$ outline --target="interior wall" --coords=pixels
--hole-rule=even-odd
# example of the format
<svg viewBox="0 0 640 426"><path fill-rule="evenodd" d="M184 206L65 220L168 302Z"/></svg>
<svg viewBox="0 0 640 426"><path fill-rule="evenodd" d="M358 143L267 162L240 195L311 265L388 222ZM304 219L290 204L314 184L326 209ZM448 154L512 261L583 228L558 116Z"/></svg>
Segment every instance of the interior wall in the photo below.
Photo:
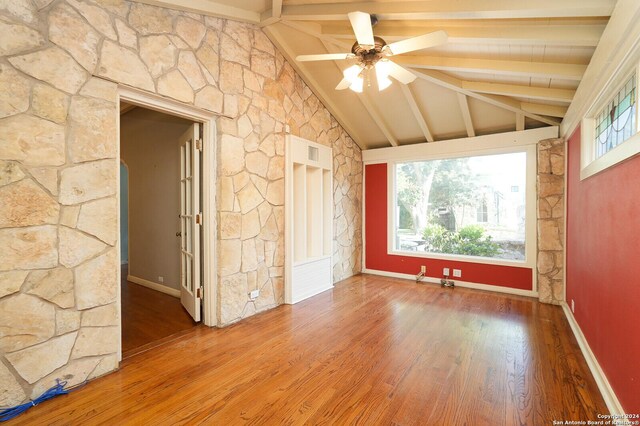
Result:
<svg viewBox="0 0 640 426"><path fill-rule="evenodd" d="M590 347L626 413L640 413L640 341L636 327L640 322L640 279L640 263L637 258L640 251L640 188L637 184L640 180L640 157L635 157L581 181L580 176L580 129L578 128L568 141L568 147L567 297L568 304L575 303L574 315Z"/></svg>
<svg viewBox="0 0 640 426"><path fill-rule="evenodd" d="M180 289L180 239L175 235L180 229L180 150L179 139L193 123L187 120L143 108L136 108L120 116L121 144L121 157L128 166L129 176L129 275L176 289ZM160 275L165 282L160 282Z"/></svg>
<svg viewBox="0 0 640 426"><path fill-rule="evenodd" d="M118 167L118 84L125 85L218 114L217 163L217 223L218 325L226 325L283 303L284 128L288 124L292 133L334 148L334 282L361 271L361 228L362 170L361 151L258 26L126 1L47 0L12 2L0 7L1 20L9 27L0 55L0 83L9 102L0 102L0 242L0 384L0 408L36 397L63 376L71 386L117 369L120 322L118 311ZM251 301L248 292L260 288L260 298Z"/></svg>
<svg viewBox="0 0 640 426"><path fill-rule="evenodd" d="M129 256L128 252L129 238L129 229L128 205L129 189L128 170L125 164L121 163L120 166L120 188L119 192L120 206L120 242L121 264L125 264L128 263Z"/></svg>

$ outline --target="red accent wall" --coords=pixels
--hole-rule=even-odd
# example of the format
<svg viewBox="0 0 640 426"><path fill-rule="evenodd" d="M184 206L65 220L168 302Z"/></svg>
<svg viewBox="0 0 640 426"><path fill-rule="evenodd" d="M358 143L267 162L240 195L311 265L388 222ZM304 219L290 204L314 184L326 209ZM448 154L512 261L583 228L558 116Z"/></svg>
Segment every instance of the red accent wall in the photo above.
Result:
<svg viewBox="0 0 640 426"><path fill-rule="evenodd" d="M568 178L567 279L567 302L575 301L575 317L592 350L626 413L640 413L640 157L636 157L614 166L596 175L580 181L580 128L568 140Z"/></svg>
<svg viewBox="0 0 640 426"><path fill-rule="evenodd" d="M422 264L426 266L428 276L440 276L443 267L462 269L462 281L526 290L532 290L532 268L491 265L478 263L454 261L387 254L387 163L369 165L365 166L365 225L366 247L365 267L369 269L414 275L418 273Z"/></svg>

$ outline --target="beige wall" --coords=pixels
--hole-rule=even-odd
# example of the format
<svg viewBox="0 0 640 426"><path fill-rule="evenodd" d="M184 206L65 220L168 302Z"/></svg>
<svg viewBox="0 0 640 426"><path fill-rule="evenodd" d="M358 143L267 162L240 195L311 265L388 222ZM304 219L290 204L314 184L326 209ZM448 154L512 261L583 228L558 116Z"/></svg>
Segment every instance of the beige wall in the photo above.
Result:
<svg viewBox="0 0 640 426"><path fill-rule="evenodd" d="M129 171L129 274L139 278L158 283L174 289L180 289L180 240L174 234L180 230L179 214L180 210L180 160L178 139L193 124L186 120L142 108L136 108L121 116L120 122L121 140L121 158L127 164ZM164 277L164 283L159 282L159 276Z"/></svg>
<svg viewBox="0 0 640 426"><path fill-rule="evenodd" d="M173 99L227 117L218 119L217 164L218 252L218 323L223 326L283 303L283 260L284 127L288 123L292 133L334 148L334 281L361 271L361 231L362 169L361 152L258 26L175 11L122 0L39 0L0 2L3 41L0 45L0 172L0 388L0 406L11 406L40 394L62 376L72 385L116 369L119 337L118 295L117 156L117 83ZM258 300L249 300L248 291L258 288L262 291Z"/></svg>

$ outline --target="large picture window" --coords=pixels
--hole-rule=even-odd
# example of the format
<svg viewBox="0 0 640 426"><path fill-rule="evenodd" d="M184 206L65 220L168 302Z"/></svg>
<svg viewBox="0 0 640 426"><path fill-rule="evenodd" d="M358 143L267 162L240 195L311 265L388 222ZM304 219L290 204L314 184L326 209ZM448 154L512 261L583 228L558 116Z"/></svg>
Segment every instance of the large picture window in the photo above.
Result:
<svg viewBox="0 0 640 426"><path fill-rule="evenodd" d="M525 230L527 154L523 152L397 163L395 167L395 208L393 250L403 252L416 252L479 257L520 261L525 260L526 234Z"/></svg>

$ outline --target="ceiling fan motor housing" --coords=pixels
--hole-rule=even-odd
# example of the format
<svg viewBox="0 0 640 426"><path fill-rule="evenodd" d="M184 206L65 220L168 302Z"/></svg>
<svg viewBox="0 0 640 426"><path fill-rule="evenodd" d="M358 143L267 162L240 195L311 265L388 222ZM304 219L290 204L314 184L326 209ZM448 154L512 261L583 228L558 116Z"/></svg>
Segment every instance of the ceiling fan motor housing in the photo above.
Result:
<svg viewBox="0 0 640 426"><path fill-rule="evenodd" d="M374 36L374 44L373 48L368 48L368 46L363 46L355 42L352 47L351 51L361 62L365 67L369 68L373 66L381 59L387 56L387 49L384 48L388 45L382 37Z"/></svg>

